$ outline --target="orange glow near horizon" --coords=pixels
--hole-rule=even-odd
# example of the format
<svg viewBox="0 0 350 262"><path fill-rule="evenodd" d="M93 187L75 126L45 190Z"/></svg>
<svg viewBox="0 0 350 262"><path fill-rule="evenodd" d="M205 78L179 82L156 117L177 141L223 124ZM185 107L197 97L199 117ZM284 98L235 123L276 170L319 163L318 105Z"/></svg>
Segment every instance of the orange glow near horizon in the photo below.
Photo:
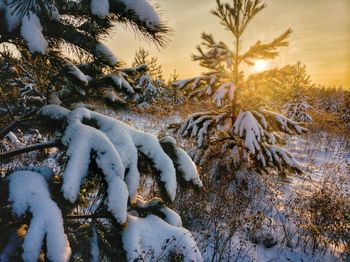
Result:
<svg viewBox="0 0 350 262"><path fill-rule="evenodd" d="M315 84L332 85L341 85L345 88L350 88L350 0L315 0L311 1L299 0L263 0L267 6L248 27L244 38L242 52L258 40L269 41L283 32L290 27L294 31L289 40L289 47L279 49L280 55L277 59L269 61L269 68L280 67L290 64L294 64L299 61L307 66L307 70ZM232 36L219 23L218 19L208 12L216 6L216 0L153 0L161 5L164 20L168 21L169 25L174 29L175 33L169 45L164 49L159 49L139 38L129 31L116 27L117 31L107 43L118 57L130 64L133 58L136 49L141 46L150 51L152 55L157 56L166 76L172 73L175 68L181 79L200 75L204 70L195 62L191 61L191 54L195 53L195 47L201 42L200 35L203 31L214 34L215 39L224 41L229 46L232 42Z"/></svg>

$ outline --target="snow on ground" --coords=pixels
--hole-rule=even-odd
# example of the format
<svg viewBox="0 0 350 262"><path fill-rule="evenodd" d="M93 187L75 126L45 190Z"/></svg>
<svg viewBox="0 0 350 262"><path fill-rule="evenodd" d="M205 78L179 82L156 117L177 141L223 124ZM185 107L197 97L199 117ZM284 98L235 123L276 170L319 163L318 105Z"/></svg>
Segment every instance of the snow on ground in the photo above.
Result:
<svg viewBox="0 0 350 262"><path fill-rule="evenodd" d="M340 176L348 174L349 166L350 153L349 149L350 147L348 138L336 136L326 132L320 132L318 133L312 133L303 137L293 137L289 139L287 146L288 150L293 154L298 162L303 166L303 171L306 173L302 176L294 176L289 178L289 187L294 188L294 190L303 190L304 193L314 191L322 183L324 179L339 179ZM349 175L346 180L350 180Z"/></svg>
<svg viewBox="0 0 350 262"><path fill-rule="evenodd" d="M301 194L310 194L320 187L322 182L331 175L335 177L347 174L350 162L350 155L348 142L347 138L337 136L324 132L318 132L302 136L289 137L286 147L301 165L304 172L304 175L291 175L286 178L275 177L272 182L275 186L275 191L279 193L277 199L279 206L272 211L270 217L277 229L274 229L275 238L281 240L282 236L282 223L292 231L295 226L295 221L290 221L280 214L288 209L288 206L294 198ZM287 247L285 243L278 244L270 248L266 248L261 244L254 244L249 241L242 241L242 232L239 232L232 240L230 244L232 250L236 250L235 260L240 261L257 261L261 262L274 261L310 261L314 262L323 261L341 261L337 252L333 254L330 252L313 255L311 251L304 250L301 246ZM117 113L115 117L130 124L140 130L149 132L155 135L163 134L170 123L180 122L181 118L179 112L167 117L159 117L147 114L127 113ZM208 261L212 255L209 247L203 255L204 260ZM350 176L346 177L350 182ZM264 205L264 199L260 205Z"/></svg>
<svg viewBox="0 0 350 262"><path fill-rule="evenodd" d="M286 147L301 165L304 171L304 175L290 175L286 178L274 177L270 181L277 193L278 208L274 208L269 216L273 224L275 237L278 239L284 238L284 234L281 227L283 224L292 231L295 226L295 222L282 215L288 208L292 200L299 195L309 195L319 188L325 178L331 178L336 179L343 175L350 186L350 177L348 173L350 161L349 143L347 138L334 135L322 131L302 136L297 136L289 138ZM275 261L309 261L313 262L324 261L341 261L338 254L316 254L314 257L311 252L304 251L302 247L295 246L287 247L285 243L280 242L276 245L270 248L266 248L261 244L254 244L250 241L245 239L244 232L238 232L232 240L230 244L231 251L236 255L234 261L256 261L260 262ZM150 133L154 135L163 137L171 133L166 129L169 124L182 121L180 113L175 113L169 116L157 116L145 113L117 112L106 110L98 110L101 112L129 124L138 130ZM198 244L201 249L203 255L204 261L208 261L212 254L209 248L204 253L201 244ZM265 208L267 199L262 198L258 200L258 206ZM46 160L46 166L54 165L54 159L50 158ZM181 145L185 141L180 141Z"/></svg>
<svg viewBox="0 0 350 262"><path fill-rule="evenodd" d="M169 125L173 123L178 123L182 120L180 115L177 111L175 114L168 116L163 116L159 117L151 114L145 113L135 113L128 111L122 111L116 112L109 110L102 110L100 112L109 116L113 117L130 125L136 129L140 131L146 132L151 134L157 136L161 134L165 136L171 133L166 130Z"/></svg>

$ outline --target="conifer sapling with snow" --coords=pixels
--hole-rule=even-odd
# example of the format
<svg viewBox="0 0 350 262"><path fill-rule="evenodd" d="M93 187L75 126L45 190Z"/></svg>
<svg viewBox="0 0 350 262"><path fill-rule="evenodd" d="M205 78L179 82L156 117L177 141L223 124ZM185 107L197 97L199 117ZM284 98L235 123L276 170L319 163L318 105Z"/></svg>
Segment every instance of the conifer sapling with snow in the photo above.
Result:
<svg viewBox="0 0 350 262"><path fill-rule="evenodd" d="M147 108L150 104L155 102L160 99L164 92L164 82L162 68L158 63L157 57L151 57L149 52L142 48L139 48L135 53L134 59L132 65L134 68L145 67L147 70L138 73L133 76L133 80L135 88L137 92L134 98L136 103L139 108Z"/></svg>
<svg viewBox="0 0 350 262"><path fill-rule="evenodd" d="M216 41L212 34L202 33L203 42L198 48L198 54L193 55L193 60L198 62L208 71L201 76L189 79L177 81L172 84L179 88L188 88L190 97L198 97L202 99L208 97L218 109L207 112L202 112L191 115L181 125L179 129L179 135L194 137L197 145L193 148L197 162L202 159L212 150L219 152L221 159L225 159L236 166L243 162L250 162L258 169L265 169L269 167L277 167L282 173L289 169L300 171L300 166L287 150L279 146L284 141L278 133L301 134L307 131L297 122L263 107L255 95L259 87L252 76L246 77L242 68L243 65L252 66L257 59L275 59L278 55L278 48L289 46L287 40L293 30L289 29L270 42L264 43L258 41L245 50L242 44L242 38L248 26L256 15L264 9L265 5L259 0L234 0L230 4L217 0L217 6L211 13L219 18L221 23L232 36L234 41L233 48L221 41ZM265 81L269 81L269 77L287 69L287 68L276 68L265 74Z"/></svg>
<svg viewBox="0 0 350 262"><path fill-rule="evenodd" d="M276 91L276 96L279 96L283 104L284 101L283 109L287 116L291 119L295 121L302 122L311 122L312 118L307 112L311 107L308 96L313 88L314 86L311 82L310 76L306 73L306 66L298 62L294 67L294 72L287 76L287 80L279 83L279 87L277 93Z"/></svg>

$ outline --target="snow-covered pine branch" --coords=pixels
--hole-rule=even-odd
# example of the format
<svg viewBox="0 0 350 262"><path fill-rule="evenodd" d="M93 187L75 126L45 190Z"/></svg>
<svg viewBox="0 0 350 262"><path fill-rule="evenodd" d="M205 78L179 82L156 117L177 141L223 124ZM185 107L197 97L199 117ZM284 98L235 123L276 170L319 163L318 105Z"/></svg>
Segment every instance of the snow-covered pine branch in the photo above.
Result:
<svg viewBox="0 0 350 262"><path fill-rule="evenodd" d="M49 45L47 39L56 36L51 27L56 26L55 30L62 29L65 23L76 33L78 29L91 33L91 30L95 30L93 24L86 22L85 26L77 27L73 19L67 19L66 15L70 15L74 12L76 17L90 16L93 22L97 22L96 18L111 22L123 21L132 25L135 29L139 30L147 36L151 37L156 42L162 45L162 38L158 35L169 31L162 21L155 7L147 0L134 1L128 0L104 0L98 1L94 0L78 3L75 1L69 1L63 5L56 4L54 1L2 1L0 7L1 10L4 15L7 27L2 33L4 41L8 41L8 38L21 36L26 42L29 49L32 53L45 53ZM116 60L110 52L102 43L95 43L96 51L86 49L88 45L94 41L88 36L80 36L89 41L84 42L78 39L73 39L71 35L63 33L62 36L65 41L78 46L90 52L95 52L95 55L100 55L105 58L106 62L111 65L115 64ZM110 27L112 23L106 24L100 23L100 26L105 26ZM106 34L106 30L100 30L97 34Z"/></svg>
<svg viewBox="0 0 350 262"><path fill-rule="evenodd" d="M21 55L29 51L27 56L19 57L15 66L18 76L15 80L20 80L19 88L23 91L23 100L28 101L29 107L41 107L47 103L68 106L78 97L82 101L88 97L105 102L114 107L122 106L133 100L138 83L134 82L130 74L119 68L119 60L108 46L99 41L107 36L116 23L125 23L160 46L164 46L170 31L160 17L157 8L147 0L132 1L126 0L91 0L79 2L71 0L62 2L36 0L30 1L1 1L0 13L3 14L4 26L1 30L0 43L6 44L12 43ZM23 81L27 72L34 73L31 82ZM73 54L71 60L67 57L66 53ZM82 63L77 63L74 59L82 61ZM90 64L91 66L87 68L83 65ZM135 70L142 70L141 66Z"/></svg>
<svg viewBox="0 0 350 262"><path fill-rule="evenodd" d="M176 81L172 83L172 86L187 91L189 98L196 97L201 97L210 96L216 105L219 107L223 106L226 102L232 100L234 96L234 90L235 88L233 83L227 82L227 83L219 81L224 75L221 73L211 73L208 74L192 78L181 80Z"/></svg>
<svg viewBox="0 0 350 262"><path fill-rule="evenodd" d="M228 113L207 112L201 113L196 113L188 117L179 127L178 134L185 137L192 137L196 142L196 147L191 151L198 151L196 154L196 161L200 163L200 153L209 149L214 144L222 144L222 149L224 154L228 154L228 158L231 158L235 166L245 162L253 161L263 168L271 167L275 167L282 171L282 167L290 168L295 170L300 171L300 166L290 154L289 152L279 146L284 142L278 133L284 133L291 134L295 133L300 134L307 132L305 128L298 123L291 120L277 113L262 108L258 110L241 111L232 123L232 115ZM220 132L227 133L226 137L220 137Z"/></svg>
<svg viewBox="0 0 350 262"><path fill-rule="evenodd" d="M32 218L30 222L29 227L24 239L22 259L25 261L38 261L39 256L42 248L43 241L46 240L47 253L47 257L50 261L63 262L69 261L71 252L70 246L67 237L65 233L61 211L56 204L51 198L48 186L46 180L50 177L45 177L39 173L30 171L17 171L9 176L9 200L13 203L12 208L13 212L18 216L22 216L28 211L32 214Z"/></svg>
<svg viewBox="0 0 350 262"><path fill-rule="evenodd" d="M52 261L68 261L71 254L70 248L77 248L73 229L76 224L68 222L74 219L87 221L94 220L93 225L87 228L93 233L91 239L85 239L92 250L87 255L94 259L105 256L99 250L99 245L107 240L99 241L104 235L99 221L112 220L125 227L117 227L122 237L122 244L127 256L127 261L135 261L135 251L142 255L152 250L153 258L146 259L162 258L166 259L173 254L178 254L186 261L202 261L201 255L191 233L182 227L182 221L178 214L165 205L166 200L174 200L178 181L201 188L202 184L196 167L186 152L177 146L175 140L169 136L160 141L152 135L137 130L113 118L82 108L71 111L56 105L49 105L42 108L37 114L44 120L59 123L56 127L62 134L60 139L64 149L61 155L66 161L61 173L53 175L52 169L33 166L17 168L4 178L9 184L9 206L18 217L14 226L28 223L27 216L23 217L28 211L33 214L24 238L23 259L27 261L36 261L41 253ZM137 195L143 170L139 170L139 153L149 160L149 165L155 169L165 200L157 198L146 201ZM86 182L90 179L95 179L94 175L101 175L99 179L104 182L103 192L99 192L98 184L94 184L96 194L101 198L98 205L103 212L93 211L96 207L89 209L91 216L79 216L79 209L73 210L66 206L69 200L69 206L80 205L85 191ZM47 250L42 249L45 238ZM72 257L77 254L76 250L72 250ZM137 237L137 242L130 242ZM117 224L111 222L110 227ZM0 228L4 225L1 221ZM74 244L70 245L71 240Z"/></svg>
<svg viewBox="0 0 350 262"><path fill-rule="evenodd" d="M313 120L311 116L307 113L307 111L310 107L306 100L301 102L287 102L283 107L285 108L283 108L286 114L290 119L300 122L312 122Z"/></svg>
<svg viewBox="0 0 350 262"><path fill-rule="evenodd" d="M221 128L218 126L225 125L225 120L231 116L225 113L220 114L214 111L204 112L195 113L189 116L181 125L178 131L178 134L184 137L190 136L195 138L197 142L197 147L202 148L205 144L205 140L212 135L212 128Z"/></svg>
<svg viewBox="0 0 350 262"><path fill-rule="evenodd" d="M124 174L128 191L126 195L120 197L119 200L124 202L123 207L125 206L129 195L131 202L135 201L140 180L140 174L137 166L138 160L138 151L142 153L151 160L152 164L159 172L159 178L169 199L174 200L176 189L176 171L173 162L162 148L157 138L152 135L141 132L117 120L89 110L82 108L77 109L73 111L67 111L61 107L53 105L48 105L38 112L40 115L49 119L57 120L59 117L67 123L62 142L68 148L67 153L69 160L64 175L63 192L67 199L74 202L80 187L81 179L86 177L90 161L90 154L92 151L97 154L96 161L104 173L106 181L114 185L115 176L120 178L119 184L124 183ZM181 171L184 176L184 180L188 181L189 176L195 185L201 185L198 174L195 169L183 168ZM191 165L191 159L184 157L179 153L181 156L176 160L179 167ZM85 123L94 122L95 128ZM125 218L126 208L123 212L122 218ZM183 162L178 162L180 158ZM119 194L125 194L120 191ZM114 181L110 181L113 177Z"/></svg>

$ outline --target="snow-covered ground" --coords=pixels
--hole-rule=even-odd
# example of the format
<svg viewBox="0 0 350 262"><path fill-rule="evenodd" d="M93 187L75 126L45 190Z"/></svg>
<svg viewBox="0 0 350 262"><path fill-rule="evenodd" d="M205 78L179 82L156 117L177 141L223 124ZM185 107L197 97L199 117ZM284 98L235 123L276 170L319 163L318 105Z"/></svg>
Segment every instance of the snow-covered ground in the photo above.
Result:
<svg viewBox="0 0 350 262"><path fill-rule="evenodd" d="M312 193L323 185L324 182L331 181L337 181L344 180L344 191L350 189L350 177L349 173L350 163L350 146L348 137L335 135L327 132L319 132L317 133L312 133L303 137L294 137L290 138L287 144L287 147L297 160L302 164L304 173L302 176L293 176L288 179L288 185L286 186L290 192L307 195Z"/></svg>
<svg viewBox="0 0 350 262"><path fill-rule="evenodd" d="M267 178L261 179L259 174L250 174L253 179L257 180L256 184L266 187L260 193L253 202L251 210L255 211L260 210L266 211L265 221L267 221L263 234L267 233L278 243L267 249L261 241L255 244L251 242L243 225L236 232L229 242L228 249L230 254L220 261L254 261L262 262L275 261L310 261L314 262L329 261L342 261L337 249L331 249L324 253L312 254L311 250L306 249L297 241L297 222L293 216L293 211L291 207L300 196L308 196L320 188L325 180L337 181L341 179L346 182L344 184L350 192L350 181L349 170L350 160L349 141L347 137L342 137L321 131L303 136L290 137L286 146L303 168L304 173L300 175L290 175L285 178L272 175ZM129 124L138 130L150 133L156 136L162 136L169 135L168 124L177 123L182 120L180 113L174 113L169 116L157 116L145 113L115 112L107 110L99 110L99 111ZM198 245L206 262L212 260L214 250L198 232L192 232L197 238ZM291 235L291 240L286 239L287 234ZM179 144L185 144L185 140L181 140ZM212 261L219 261L218 257Z"/></svg>
<svg viewBox="0 0 350 262"><path fill-rule="evenodd" d="M290 137L286 146L296 159L302 165L304 173L301 175L291 175L285 178L275 177L269 179L269 185L274 193L277 197L273 203L268 203L269 199L261 199L261 205L274 205L268 217L272 221L270 225L273 229L271 230L273 238L277 240L277 244L270 248L266 248L261 244L256 244L245 240L244 232L239 230L237 232L230 242L230 248L233 255L225 260L232 261L257 261L261 262L274 261L342 261L339 254L336 249L330 250L325 253L318 253L312 254L311 250L307 250L301 244L293 243L297 240L292 240L291 243L286 243L286 233L292 234L296 229L296 222L288 213L294 211L289 207L298 197L303 196L310 195L323 185L323 181L331 179L345 179L350 190L350 177L348 173L350 161L349 143L347 138L334 135L322 131L302 136ZM181 117L179 113L168 116L159 117L147 114L127 113L117 113L115 117L128 123L138 129L157 135L168 133L167 126L172 123L181 121ZM203 257L207 261L211 261L213 249L206 247ZM203 243L198 246L204 246Z"/></svg>

